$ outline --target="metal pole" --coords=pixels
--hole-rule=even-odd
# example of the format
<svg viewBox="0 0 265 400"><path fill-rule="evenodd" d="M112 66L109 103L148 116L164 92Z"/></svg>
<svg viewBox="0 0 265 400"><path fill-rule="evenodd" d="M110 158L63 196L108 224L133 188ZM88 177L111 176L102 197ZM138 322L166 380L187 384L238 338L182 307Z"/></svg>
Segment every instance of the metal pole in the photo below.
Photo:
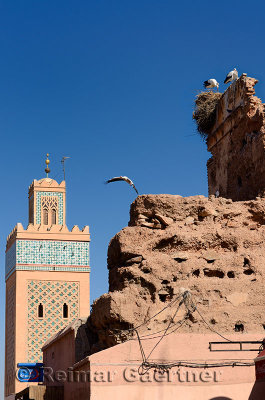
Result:
<svg viewBox="0 0 265 400"><path fill-rule="evenodd" d="M61 161L63 168L64 182L65 180L65 160L70 158L71 157L66 157L64 156Z"/></svg>

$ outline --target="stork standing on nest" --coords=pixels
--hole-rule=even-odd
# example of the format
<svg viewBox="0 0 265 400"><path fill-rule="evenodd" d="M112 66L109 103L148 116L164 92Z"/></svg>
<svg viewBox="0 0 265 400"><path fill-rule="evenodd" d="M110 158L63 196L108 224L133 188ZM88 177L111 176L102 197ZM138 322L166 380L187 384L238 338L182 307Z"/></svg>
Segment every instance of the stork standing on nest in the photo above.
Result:
<svg viewBox="0 0 265 400"><path fill-rule="evenodd" d="M210 78L212 79L205 80L203 86L204 84L204 88L208 89L215 88L216 86L218 92L219 90L219 84L216 79Z"/></svg>
<svg viewBox="0 0 265 400"><path fill-rule="evenodd" d="M135 186L132 180L126 176L121 176L117 177L114 177L110 179L105 182L106 184L118 181L124 181L129 184L129 185L133 187L137 194L139 194L138 191Z"/></svg>
<svg viewBox="0 0 265 400"><path fill-rule="evenodd" d="M233 81L237 79L238 79L238 72L235 67L234 70L230 71L227 75L224 81L225 84Z"/></svg>

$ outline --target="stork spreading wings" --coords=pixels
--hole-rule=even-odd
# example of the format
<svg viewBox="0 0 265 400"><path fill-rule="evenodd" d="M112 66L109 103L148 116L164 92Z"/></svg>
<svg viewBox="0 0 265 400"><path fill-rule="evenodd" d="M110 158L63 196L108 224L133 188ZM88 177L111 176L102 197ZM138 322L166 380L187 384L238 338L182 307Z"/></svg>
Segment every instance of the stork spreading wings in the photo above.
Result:
<svg viewBox="0 0 265 400"><path fill-rule="evenodd" d="M125 176L121 176L117 177L113 177L112 179L110 179L105 182L106 184L118 181L124 181L129 184L129 185L133 187L137 194L139 194L138 191L135 186L132 180L129 178Z"/></svg>
<svg viewBox="0 0 265 400"><path fill-rule="evenodd" d="M203 82L205 83L203 84L206 89L208 89L216 87L218 92L219 87L219 84L216 79L210 78L212 79L209 79Z"/></svg>
<svg viewBox="0 0 265 400"><path fill-rule="evenodd" d="M236 79L238 79L238 72L235 67L234 70L230 71L227 75L224 81L225 84L229 82L231 82Z"/></svg>

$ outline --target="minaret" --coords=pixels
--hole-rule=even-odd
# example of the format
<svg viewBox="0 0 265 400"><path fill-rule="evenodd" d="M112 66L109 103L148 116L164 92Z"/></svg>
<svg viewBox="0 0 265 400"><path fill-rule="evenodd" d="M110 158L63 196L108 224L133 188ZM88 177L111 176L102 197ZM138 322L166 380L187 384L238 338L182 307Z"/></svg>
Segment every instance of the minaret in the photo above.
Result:
<svg viewBox="0 0 265 400"><path fill-rule="evenodd" d="M89 316L90 308L89 296L90 286L89 247L90 238L89 227L85 226L81 231L75 225L70 232L66 225L66 191L65 180L59 184L49 177L50 170L49 165L50 161L47 153L46 166L46 178L33 181L29 188L29 225L25 230L19 222L7 238L6 253L6 329L5 352L5 396L16 393L25 388L26 384L18 382L15 376L17 363L27 363L42 362L42 354L41 349L46 340L78 317Z"/></svg>

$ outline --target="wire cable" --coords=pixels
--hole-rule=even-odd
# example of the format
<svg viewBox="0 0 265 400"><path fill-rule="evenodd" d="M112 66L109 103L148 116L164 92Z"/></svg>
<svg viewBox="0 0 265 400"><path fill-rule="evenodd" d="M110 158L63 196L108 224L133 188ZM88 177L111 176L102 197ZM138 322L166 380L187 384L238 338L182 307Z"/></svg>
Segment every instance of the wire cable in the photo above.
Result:
<svg viewBox="0 0 265 400"><path fill-rule="evenodd" d="M180 324L180 325L170 332L167 333L163 336L167 336L173 333L177 330L186 322L187 318L187 316L186 316L181 320L177 321L176 323L172 324L170 328L172 328L178 324ZM140 336L140 339L143 340L149 340L157 338L159 338L162 336L151 336L158 333L165 332L166 328L160 331L154 333L142 336ZM132 338L128 340L137 340Z"/></svg>
<svg viewBox="0 0 265 400"><path fill-rule="evenodd" d="M180 302L179 305L176 310L172 318L171 318L169 323L168 326L164 332L164 333L156 344L151 351L147 357L147 361L148 359L155 349L163 339L166 335L167 332L170 327L171 323L175 320L174 319L182 304L182 302Z"/></svg>
<svg viewBox="0 0 265 400"><path fill-rule="evenodd" d="M155 314L142 323L136 327L124 329L113 329L120 332L127 332L134 331L138 329L142 326L145 325L158 315L162 313L165 310L170 307L177 302L178 299L183 296L185 292L177 296L177 298L173 300L166 306Z"/></svg>
<svg viewBox="0 0 265 400"><path fill-rule="evenodd" d="M154 369L159 371L163 373L174 367L200 368L208 368L231 367L248 367L256 365L254 362L248 362L233 360L230 361L216 362L214 363L206 361L203 363L199 363L183 361L178 361L170 363L160 363L150 362L146 361L141 364L138 370L139 374L142 375L146 374L150 369Z"/></svg>
<svg viewBox="0 0 265 400"><path fill-rule="evenodd" d="M227 338L211 327L204 318L198 309L196 305L195 307L195 311L197 311L197 312L200 316L203 322L206 324L209 329L218 335L225 340L229 342L233 342L233 341Z"/></svg>
<svg viewBox="0 0 265 400"><path fill-rule="evenodd" d="M248 362L235 360L231 360L220 362L209 362L208 360L203 363L199 363L183 361L179 361L171 363L159 362L152 362L148 361L155 348L160 344L164 337L174 332L181 327L190 315L197 311L203 322L209 329L218 335L225 340L229 342L234 342L227 338L212 328L208 323L200 312L197 307L194 303L191 298L191 294L189 291L185 291L182 295L183 297L178 306L166 329L164 331L159 340L154 346L147 357L145 355L141 340L149 339L153 339L154 337L147 338L146 339L144 335L141 339L136 329L137 334L137 338L140 346L140 350L142 355L142 362L138 369L139 375L143 375L147 373L150 369L158 370L163 373L174 367L178 367L201 368L227 367L244 366L253 366L255 362ZM175 323L174 325L180 322L180 324L177 328L170 332L168 332L173 321L182 304L184 304L187 312L185 316L182 320Z"/></svg>

